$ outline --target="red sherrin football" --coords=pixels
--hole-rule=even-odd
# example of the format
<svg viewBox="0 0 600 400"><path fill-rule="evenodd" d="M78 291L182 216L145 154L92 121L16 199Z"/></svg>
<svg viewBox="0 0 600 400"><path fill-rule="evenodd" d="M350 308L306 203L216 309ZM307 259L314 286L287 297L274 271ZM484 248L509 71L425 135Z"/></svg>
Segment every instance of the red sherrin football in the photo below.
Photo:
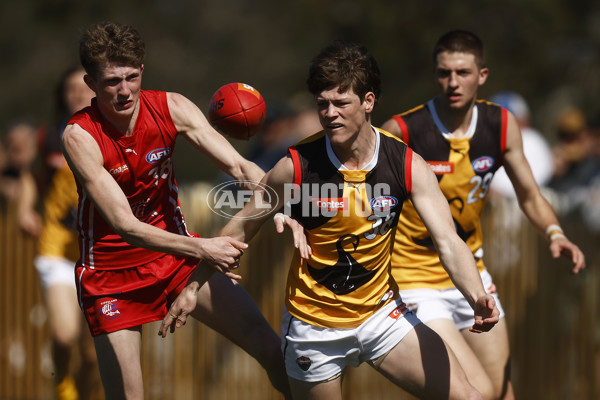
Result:
<svg viewBox="0 0 600 400"><path fill-rule="evenodd" d="M262 95L254 88L248 84L240 83L229 83L218 89L213 95L210 101L209 107L208 118L211 123L219 132L236 139L248 139L259 131L265 119L266 113L266 106Z"/></svg>

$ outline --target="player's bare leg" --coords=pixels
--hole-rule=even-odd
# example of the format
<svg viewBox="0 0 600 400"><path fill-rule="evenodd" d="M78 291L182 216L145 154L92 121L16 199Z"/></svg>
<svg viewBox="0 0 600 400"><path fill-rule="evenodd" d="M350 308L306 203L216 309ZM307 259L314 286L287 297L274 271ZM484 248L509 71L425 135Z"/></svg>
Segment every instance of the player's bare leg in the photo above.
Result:
<svg viewBox="0 0 600 400"><path fill-rule="evenodd" d="M493 383L478 358L469 345L463 335L456 328L454 321L446 319L437 319L432 321L427 322L427 326L433 329L447 344L451 348L463 369L470 383L487 399L495 399ZM490 334L490 332L479 334L470 332L466 329L468 336L485 336ZM498 329L496 325L492 330Z"/></svg>
<svg viewBox="0 0 600 400"><path fill-rule="evenodd" d="M419 398L436 399L482 399L482 395L469 383L463 370L453 352L436 333L424 324L419 324L412 330L381 360L376 360L374 366L377 370L397 385Z"/></svg>
<svg viewBox="0 0 600 400"><path fill-rule="evenodd" d="M221 334L240 347L259 362L266 371L273 386L283 394L286 398L290 398L289 385L282 354L280 338L264 317L251 297L240 284L219 273L213 273L206 284L202 285L198 293L198 303L196 309L190 314L195 318ZM207 268L207 274L212 273Z"/></svg>
<svg viewBox="0 0 600 400"><path fill-rule="evenodd" d="M141 352L141 326L133 328L126 329L94 337L95 346L98 357L98 364L106 398L113 400L121 399L134 400L143 400L143 383L140 356Z"/></svg>
<svg viewBox="0 0 600 400"><path fill-rule="evenodd" d="M96 397L101 385L100 376L98 366L97 356L95 351L94 340L89 330L84 318L81 318L82 330L79 340L79 351L81 358L81 364L76 377L77 384L81 400L84 400ZM77 309L81 312L79 308Z"/></svg>
<svg viewBox="0 0 600 400"><path fill-rule="evenodd" d="M54 378L57 385L57 397L62 398L71 397L76 395L75 379L71 375L69 367L73 348L79 337L81 332L81 311L77 303L77 297L75 287L65 284L55 284L48 286L45 290L45 298L47 310L49 315L50 327L53 340L53 357L55 369L55 374Z"/></svg>
<svg viewBox="0 0 600 400"><path fill-rule="evenodd" d="M498 399L514 399L514 394L512 385L510 381L510 353L507 328L506 319L502 318L494 328L484 334L478 335L474 335L466 329L462 330L461 333L472 350L479 360L492 382L494 390L494 397Z"/></svg>
<svg viewBox="0 0 600 400"><path fill-rule="evenodd" d="M325 382L305 382L289 378L294 400L316 400L320 399L325 400L342 400L341 375L335 379Z"/></svg>

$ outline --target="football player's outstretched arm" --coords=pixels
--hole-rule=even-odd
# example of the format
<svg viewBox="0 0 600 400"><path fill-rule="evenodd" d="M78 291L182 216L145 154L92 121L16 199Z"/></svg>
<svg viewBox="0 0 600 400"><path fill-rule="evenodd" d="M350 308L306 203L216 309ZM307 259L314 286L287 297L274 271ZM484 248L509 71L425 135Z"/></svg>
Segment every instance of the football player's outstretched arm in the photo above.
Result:
<svg viewBox="0 0 600 400"><path fill-rule="evenodd" d="M439 255L440 260L455 285L465 297L475 312L475 324L470 330L477 332L488 331L499 321L499 312L491 295L486 294L473 256L467 245L457 234L448 203L441 191L436 178L430 168L418 154L413 153L412 162L412 181L411 200L432 238Z"/></svg>
<svg viewBox="0 0 600 400"><path fill-rule="evenodd" d="M191 101L180 94L169 92L167 96L170 114L177 130L195 147L204 154L223 171L241 183L242 188L254 189L254 185L249 184L249 182L259 182L264 175L264 171L254 163L242 157L229 141L213 128L199 108Z"/></svg>
<svg viewBox="0 0 600 400"><path fill-rule="evenodd" d="M586 264L584 255L577 245L569 241L559 225L558 219L547 200L543 197L535 180L529 164L523 152L522 136L515 117L509 112L506 145L504 156L504 167L513 185L521 208L535 229L550 241L549 248L554 259L562 256L570 260L573 265L571 271L575 275L585 268Z"/></svg>

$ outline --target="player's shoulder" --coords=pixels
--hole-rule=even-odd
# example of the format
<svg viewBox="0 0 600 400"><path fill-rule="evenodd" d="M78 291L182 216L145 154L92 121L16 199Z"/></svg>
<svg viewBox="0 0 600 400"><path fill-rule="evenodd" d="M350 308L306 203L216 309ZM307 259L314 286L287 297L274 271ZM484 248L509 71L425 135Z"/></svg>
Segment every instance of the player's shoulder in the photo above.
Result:
<svg viewBox="0 0 600 400"><path fill-rule="evenodd" d="M518 128L518 123L515 116L511 111L504 107L491 101L484 99L478 99L475 104L476 104L478 108L479 114L484 120L497 121L504 126L512 127L517 126Z"/></svg>
<svg viewBox="0 0 600 400"><path fill-rule="evenodd" d="M70 140L75 140L82 136L88 136L91 134L82 127L78 121L70 121L63 131L61 138L63 142Z"/></svg>
<svg viewBox="0 0 600 400"><path fill-rule="evenodd" d="M147 99L158 98L162 98L174 92L168 92L160 90L147 89L144 89L140 90L140 97Z"/></svg>
<svg viewBox="0 0 600 400"><path fill-rule="evenodd" d="M294 162L290 153L280 159L271 170L266 173L266 181L267 185L274 186L284 185L289 183L293 183L295 174L294 175L295 167Z"/></svg>
<svg viewBox="0 0 600 400"><path fill-rule="evenodd" d="M476 106L483 111L489 110L493 112L508 112L508 110L500 105L486 99L477 99L475 102Z"/></svg>
<svg viewBox="0 0 600 400"><path fill-rule="evenodd" d="M390 121L394 121L398 123L402 120L408 117L410 118L413 115L418 114L421 112L426 111L426 104L420 104L420 105L413 107L409 109L393 115L389 118L388 119L384 125L390 122Z"/></svg>
<svg viewBox="0 0 600 400"><path fill-rule="evenodd" d="M379 127L375 127L376 130L382 135L381 138L384 141L389 141L392 143L400 143L405 144L403 140L397 136L390 132L384 129Z"/></svg>
<svg viewBox="0 0 600 400"><path fill-rule="evenodd" d="M174 102L189 101L189 99L187 99L187 97L180 93L176 92L159 92L164 94L169 102Z"/></svg>
<svg viewBox="0 0 600 400"><path fill-rule="evenodd" d="M403 118L416 113L427 110L426 109L426 104L421 104L419 105L411 108L394 116L394 117L398 117Z"/></svg>
<svg viewBox="0 0 600 400"><path fill-rule="evenodd" d="M324 140L325 136L325 132L324 131L320 131L307 137L301 140L294 145L295 147L304 145L318 142L320 140Z"/></svg>
<svg viewBox="0 0 600 400"><path fill-rule="evenodd" d="M194 116L197 115L198 107L188 98L184 95L177 92L157 92L159 93L163 93L165 99L163 103L164 104L162 116L169 115L173 121L173 122L187 125L194 120Z"/></svg>
<svg viewBox="0 0 600 400"><path fill-rule="evenodd" d="M100 151L99 139L89 131L85 129L77 123L71 123L65 127L62 136L62 145L63 153L67 158L72 160L75 158L80 160L97 158L101 161L102 157L97 157Z"/></svg>
<svg viewBox="0 0 600 400"><path fill-rule="evenodd" d="M503 108L502 106L490 100L486 99L476 99L475 103L479 105L481 104L482 105L493 107L498 107Z"/></svg>
<svg viewBox="0 0 600 400"><path fill-rule="evenodd" d="M488 100L484 99L477 99L475 103L480 118L487 123L495 124L499 124L503 126L510 124L516 123L516 119L512 113L507 109L498 104Z"/></svg>

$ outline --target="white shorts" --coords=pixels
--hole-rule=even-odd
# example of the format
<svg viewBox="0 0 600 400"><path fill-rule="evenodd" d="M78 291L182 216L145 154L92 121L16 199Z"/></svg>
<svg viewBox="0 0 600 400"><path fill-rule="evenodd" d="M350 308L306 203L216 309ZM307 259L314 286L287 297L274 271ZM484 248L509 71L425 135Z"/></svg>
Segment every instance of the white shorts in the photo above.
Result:
<svg viewBox="0 0 600 400"><path fill-rule="evenodd" d="M289 377L300 381L317 382L326 381L338 375L348 366L357 366L363 362L373 360L386 354L391 350L417 325L421 323L413 313L408 310L402 301L398 299L385 306L357 328L343 329L323 328L306 323L294 317L284 308L281 329L282 345L287 373Z"/></svg>
<svg viewBox="0 0 600 400"><path fill-rule="evenodd" d="M408 308L413 311L422 322L425 323L438 319L446 319L453 320L457 328L460 330L471 327L474 323L474 315L473 310L460 291L456 287L441 290L422 288L418 289L400 290L401 299L406 303ZM496 305L500 313L500 318L503 318L505 314L503 310L491 276L485 269L481 274L482 282L485 289L488 294L492 294L496 302Z"/></svg>
<svg viewBox="0 0 600 400"><path fill-rule="evenodd" d="M65 258L49 256L37 256L34 260L34 264L39 274L42 286L44 288L59 284L64 284L69 285L75 288L75 277L74 273L75 263Z"/></svg>

